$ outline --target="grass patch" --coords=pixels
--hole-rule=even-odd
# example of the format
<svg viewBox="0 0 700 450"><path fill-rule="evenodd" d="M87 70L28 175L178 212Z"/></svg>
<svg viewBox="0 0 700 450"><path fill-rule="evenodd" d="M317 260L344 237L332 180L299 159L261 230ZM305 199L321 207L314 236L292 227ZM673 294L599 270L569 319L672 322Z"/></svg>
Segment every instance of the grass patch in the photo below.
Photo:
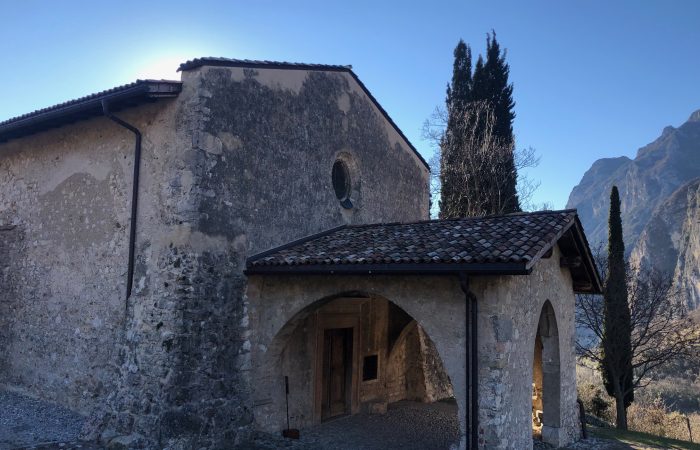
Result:
<svg viewBox="0 0 700 450"><path fill-rule="evenodd" d="M654 447L666 449L700 450L700 444L696 444L684 441L661 437L639 432L618 430L614 428L601 428L589 426L588 430L591 436L615 441L632 446L632 448L643 448Z"/></svg>

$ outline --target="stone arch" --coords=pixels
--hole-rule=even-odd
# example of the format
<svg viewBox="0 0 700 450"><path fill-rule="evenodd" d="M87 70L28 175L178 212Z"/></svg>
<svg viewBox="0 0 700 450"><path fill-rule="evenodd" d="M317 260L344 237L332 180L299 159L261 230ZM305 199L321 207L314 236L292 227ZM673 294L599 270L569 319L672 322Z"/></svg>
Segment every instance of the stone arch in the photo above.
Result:
<svg viewBox="0 0 700 450"><path fill-rule="evenodd" d="M545 442L557 446L561 443L561 367L559 333L556 316L552 303L548 299L543 305L539 316L534 343L533 374L533 429L536 435Z"/></svg>
<svg viewBox="0 0 700 450"><path fill-rule="evenodd" d="M373 289L371 293L367 291L340 291L314 300L311 290L305 291L305 300L295 297L294 308L287 308L286 313L274 315L273 321L265 326L269 331L253 341L258 350L253 349L252 382L254 393L254 409L256 425L263 430L275 432L286 426L284 397L285 393L283 380L285 375L285 358L292 360L284 355L289 352L288 344L293 340L300 343L301 330L308 326L315 313L335 300L342 299L350 303L354 300L360 302L372 299L385 301L389 304L394 304L414 320L401 331L401 337L406 335L406 328L419 326L424 318L415 313L421 308L412 308L410 299L392 299L378 293ZM300 411L304 409L308 411L308 404L299 407L304 396L308 399L312 394L309 390L292 392L302 382L312 380L314 373L309 368L299 371L302 376L294 380L290 379L290 413L295 419L304 414L301 419L291 423L291 427L301 427L316 423L315 419ZM453 342L432 342L428 336L428 330L423 330L428 342L433 349L448 382L458 374L449 373L449 367L443 364L439 349L454 345ZM276 308L274 304L268 304L266 308ZM309 340L309 349L315 344ZM390 352L387 347L387 360Z"/></svg>

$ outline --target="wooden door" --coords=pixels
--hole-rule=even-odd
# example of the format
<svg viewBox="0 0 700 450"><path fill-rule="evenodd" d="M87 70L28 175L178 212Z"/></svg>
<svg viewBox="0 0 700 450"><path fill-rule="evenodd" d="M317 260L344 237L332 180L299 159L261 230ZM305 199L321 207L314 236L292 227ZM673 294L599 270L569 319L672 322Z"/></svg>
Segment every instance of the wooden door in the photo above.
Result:
<svg viewBox="0 0 700 450"><path fill-rule="evenodd" d="M324 329L322 398L321 419L324 420L341 415L349 414L351 407L352 373L352 352L353 328Z"/></svg>

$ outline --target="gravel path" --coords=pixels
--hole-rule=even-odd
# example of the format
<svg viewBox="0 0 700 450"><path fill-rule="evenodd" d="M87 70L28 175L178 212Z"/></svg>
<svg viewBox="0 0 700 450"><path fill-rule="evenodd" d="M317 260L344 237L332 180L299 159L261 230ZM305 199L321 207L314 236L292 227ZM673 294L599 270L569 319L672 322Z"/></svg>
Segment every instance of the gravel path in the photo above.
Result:
<svg viewBox="0 0 700 450"><path fill-rule="evenodd" d="M63 407L8 391L0 391L0 450L4 450L36 446L52 442L67 442L76 440L84 421L83 417Z"/></svg>
<svg viewBox="0 0 700 450"><path fill-rule="evenodd" d="M298 442L280 438L262 439L256 443L258 448L272 448L289 447L302 449L355 450L384 449L429 450L447 449L459 439L456 404L442 402L427 404L412 402L400 402L390 406L386 415L367 415L361 414L339 418L308 429L301 430L301 438ZM60 406L7 391L0 391L0 450L26 448L43 449L86 449L99 448L90 444L76 441L85 418Z"/></svg>
<svg viewBox="0 0 700 450"><path fill-rule="evenodd" d="M280 436L261 433L243 447L260 450L284 449L295 450L372 450L376 449L439 450L448 449L458 442L459 435L456 404L443 402L428 404L406 401L389 405L388 413L381 415L360 414L338 418L316 426L300 430L300 440L285 439Z"/></svg>
<svg viewBox="0 0 700 450"><path fill-rule="evenodd" d="M402 449L413 450L447 449L459 440L459 431L456 404L441 402L429 404L404 401L390 405L386 415L367 415L361 414L339 418L306 430L301 430L301 443L311 444L310 449L315 447L332 450Z"/></svg>

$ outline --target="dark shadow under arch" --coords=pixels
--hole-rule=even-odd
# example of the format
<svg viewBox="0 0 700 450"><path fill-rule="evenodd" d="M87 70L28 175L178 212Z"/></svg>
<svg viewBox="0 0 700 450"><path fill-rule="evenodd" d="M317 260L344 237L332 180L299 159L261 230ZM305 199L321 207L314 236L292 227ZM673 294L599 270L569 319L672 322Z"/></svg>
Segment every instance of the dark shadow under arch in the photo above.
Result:
<svg viewBox="0 0 700 450"><path fill-rule="evenodd" d="M352 328L353 350L358 352L353 355L351 412L382 412L390 402L404 399L430 402L453 396L452 384L435 345L415 319L396 303L381 296L360 291L342 291L309 303L290 317L274 336L267 346L260 369L270 384L270 404L268 410L272 420L283 428L283 378L288 375L290 382L290 412L297 427L309 426L323 420L322 409L317 406L325 391L323 376L325 372L323 331L328 328ZM389 310L398 309L411 320L402 326L399 336L390 347L388 336L390 324ZM365 357L376 357L378 361L378 380L362 380ZM401 380L401 390L395 379L389 379L390 374ZM416 382L425 384L421 389L416 387Z"/></svg>

